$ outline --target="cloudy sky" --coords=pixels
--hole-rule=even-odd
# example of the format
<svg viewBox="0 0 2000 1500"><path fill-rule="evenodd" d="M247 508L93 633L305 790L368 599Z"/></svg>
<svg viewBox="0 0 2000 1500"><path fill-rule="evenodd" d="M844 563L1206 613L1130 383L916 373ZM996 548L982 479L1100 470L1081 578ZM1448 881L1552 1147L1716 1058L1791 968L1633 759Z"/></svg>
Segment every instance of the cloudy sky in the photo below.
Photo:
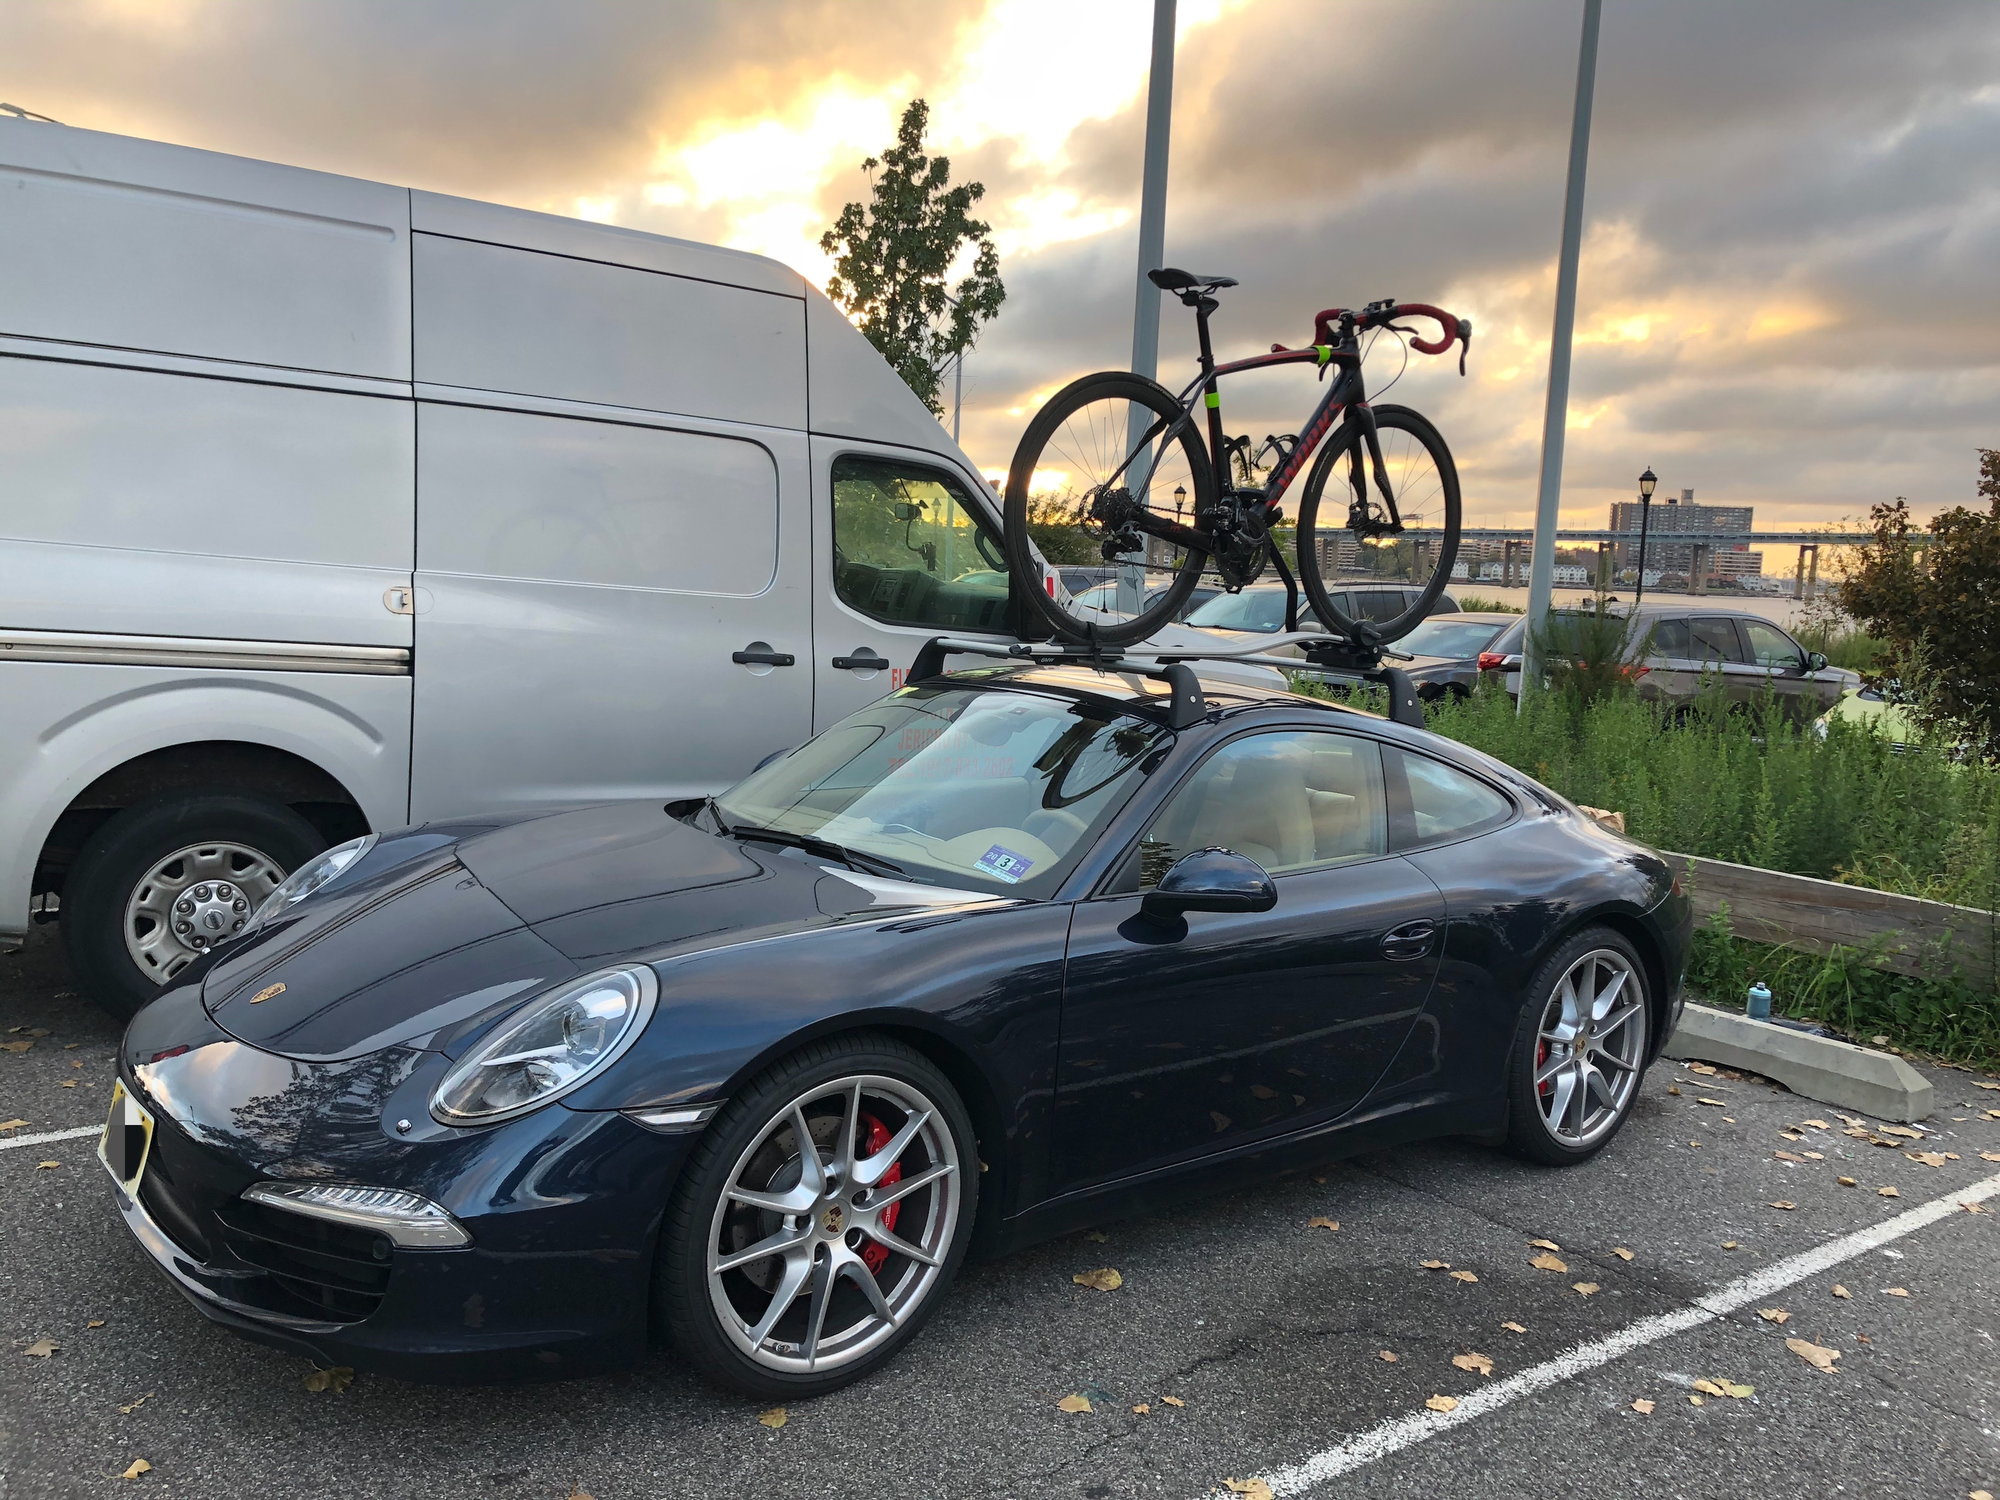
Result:
<svg viewBox="0 0 2000 1500"><path fill-rule="evenodd" d="M0 11L0 98L70 122L737 245L777 256L823 284L818 232L866 184L858 163L887 144L906 99L931 101L934 145L984 184L1010 297L967 366L966 447L981 464L1001 468L1037 399L1079 372L1128 363L1150 0L9 0ZM2000 446L2000 15L1993 0L1605 0L1563 519L1597 526L1643 466L1707 501L1757 505L1760 526L1831 522L1903 493L1923 512L1971 499L1976 445ZM1436 416L1460 457L1472 524L1526 524L1532 514L1579 0L1182 0L1167 262L1237 276L1218 329L1225 354L1307 339L1314 309L1389 295L1451 306L1477 325L1470 379L1416 356L1394 392ZM1295 427L1315 399L1310 374L1289 370L1232 398L1232 425L1258 433ZM1185 313L1169 304L1161 373L1179 377L1192 359ZM1378 392L1401 361L1385 351L1370 375Z"/></svg>

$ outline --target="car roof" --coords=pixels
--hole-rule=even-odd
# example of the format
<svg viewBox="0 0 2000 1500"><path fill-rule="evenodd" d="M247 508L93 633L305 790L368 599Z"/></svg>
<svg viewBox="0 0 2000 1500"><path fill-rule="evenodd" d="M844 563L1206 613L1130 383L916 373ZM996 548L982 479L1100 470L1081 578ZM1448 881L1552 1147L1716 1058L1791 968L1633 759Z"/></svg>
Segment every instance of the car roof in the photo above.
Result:
<svg viewBox="0 0 2000 1500"><path fill-rule="evenodd" d="M939 680L966 687L981 686L1043 689L1106 701L1123 709L1165 712L1172 699L1171 685L1161 678L1114 670L1102 671L1079 664L1008 664L956 671ZM1210 708L1226 713L1266 708L1308 709L1374 723L1385 722L1381 716L1343 704L1282 689L1258 688L1239 681L1204 674L1195 662L1196 675Z"/></svg>
<svg viewBox="0 0 2000 1500"><path fill-rule="evenodd" d="M1504 624L1511 623L1524 617L1510 612L1489 612L1457 611L1432 614L1420 623L1427 624L1442 621L1464 621L1482 623Z"/></svg>

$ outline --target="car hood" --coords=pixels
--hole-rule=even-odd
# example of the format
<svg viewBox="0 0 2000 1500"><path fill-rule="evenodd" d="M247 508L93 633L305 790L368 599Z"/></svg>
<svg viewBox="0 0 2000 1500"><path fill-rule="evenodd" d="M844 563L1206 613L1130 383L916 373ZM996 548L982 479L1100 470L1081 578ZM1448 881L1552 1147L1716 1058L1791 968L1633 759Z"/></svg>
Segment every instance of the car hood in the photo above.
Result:
<svg viewBox="0 0 2000 1500"><path fill-rule="evenodd" d="M682 952L849 919L857 914L986 898L853 874L768 846L743 844L687 826L656 804L616 804L506 821L421 829L384 839L325 893L301 903L295 916L221 953L202 980L204 1005L214 1022L238 1039L283 1056L318 1061L353 1058L396 1044L453 1052L528 995L576 974L634 959L654 961Z"/></svg>

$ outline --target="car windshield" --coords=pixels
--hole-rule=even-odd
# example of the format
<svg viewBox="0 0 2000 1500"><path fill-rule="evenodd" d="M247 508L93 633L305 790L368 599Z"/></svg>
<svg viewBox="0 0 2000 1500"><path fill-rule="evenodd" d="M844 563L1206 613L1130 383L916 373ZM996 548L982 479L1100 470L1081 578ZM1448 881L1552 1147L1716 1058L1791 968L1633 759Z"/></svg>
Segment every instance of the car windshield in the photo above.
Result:
<svg viewBox="0 0 2000 1500"><path fill-rule="evenodd" d="M1276 634L1282 629L1286 602L1284 591L1265 589L1217 595L1188 615L1185 623L1194 627Z"/></svg>
<svg viewBox="0 0 2000 1500"><path fill-rule="evenodd" d="M1395 643L1398 650L1415 655L1459 659L1474 658L1488 646L1504 627L1502 622L1433 618L1421 624Z"/></svg>
<svg viewBox="0 0 2000 1500"><path fill-rule="evenodd" d="M1141 779L1140 764L1171 739L1170 731L1100 703L1029 690L952 686L906 688L861 710L777 761L753 773L716 799L718 813L733 831L761 829L824 841L892 863L913 878L1008 895L1048 896Z"/></svg>

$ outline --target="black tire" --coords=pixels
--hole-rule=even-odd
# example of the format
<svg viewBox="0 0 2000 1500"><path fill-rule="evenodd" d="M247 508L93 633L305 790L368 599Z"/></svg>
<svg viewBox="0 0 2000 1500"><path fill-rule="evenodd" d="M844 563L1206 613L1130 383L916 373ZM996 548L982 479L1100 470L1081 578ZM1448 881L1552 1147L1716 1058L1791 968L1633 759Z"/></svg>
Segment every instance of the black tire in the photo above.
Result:
<svg viewBox="0 0 2000 1500"><path fill-rule="evenodd" d="M1069 641L1116 646L1138 643L1172 621L1201 578L1209 554L1200 549L1171 549L1178 556L1162 565L1149 565L1149 574L1172 574L1161 593L1128 618L1117 620L1077 616L1041 588L1042 571L1029 532L1030 485L1037 470L1089 471L1096 464L1107 478L1125 457L1123 412L1131 404L1153 411L1163 427L1180 419L1181 409L1171 393L1157 383L1129 372L1105 372L1081 378L1055 394L1035 416L1020 441L1010 469L1005 498L1005 542L1015 594L1056 633ZM1190 420L1172 439L1180 451L1157 458L1152 475L1170 474L1190 488L1192 498L1183 518L1197 530L1206 530L1206 517L1215 503L1214 475L1202 439ZM1065 449L1065 425L1094 405L1103 412L1101 451L1086 458ZM1163 479L1148 497L1147 508L1167 505ZM1079 525L1087 521L1088 488L1075 500Z"/></svg>
<svg viewBox="0 0 2000 1500"><path fill-rule="evenodd" d="M104 823L83 846L69 871L61 893L61 929L70 964L86 993L113 1017L127 1021L187 964L145 970L129 951L125 931L128 907L141 881L174 851L205 845L235 846L256 853L282 876L325 848L326 841L307 820L282 804L232 792L174 792L120 811ZM256 887L267 885L260 874Z"/></svg>
<svg viewBox="0 0 2000 1500"><path fill-rule="evenodd" d="M1506 1063L1508 1111L1507 1150L1525 1160L1546 1166L1569 1166L1588 1160L1611 1142L1629 1117L1650 1055L1656 998L1652 993L1645 964L1631 942L1612 929L1599 926L1581 930L1556 947L1540 965L1529 988ZM1547 1062L1542 1045L1541 1022L1566 974L1596 953L1617 956L1628 971L1618 995L1633 993L1639 1006L1635 1018L1623 1024L1630 1029L1632 1079L1609 1118L1584 1139L1564 1140L1551 1125L1537 1073Z"/></svg>
<svg viewBox="0 0 2000 1500"><path fill-rule="evenodd" d="M653 1312L656 1330L699 1374L720 1385L764 1400L802 1399L824 1394L861 1378L888 1361L916 1334L947 1294L971 1240L980 1178L978 1143L969 1115L948 1078L922 1054L893 1038L865 1034L812 1043L776 1064L742 1089L711 1121L681 1175L664 1217L655 1265ZM758 1361L726 1331L710 1292L708 1245L732 1174L748 1152L781 1123L787 1104L813 1089L856 1075L872 1075L910 1086L932 1102L956 1153L958 1192L954 1211L932 1206L935 1222L950 1229L936 1272L887 1337L835 1369L816 1372L783 1370Z"/></svg>
<svg viewBox="0 0 2000 1500"><path fill-rule="evenodd" d="M1334 634L1381 643L1393 642L1423 622L1447 587L1458 548L1462 518L1461 491L1453 457L1436 427L1418 412L1393 404L1373 408L1385 465L1397 494L1399 511L1408 515L1436 504L1441 510L1442 541L1430 575L1404 613L1384 622L1353 621L1335 607L1318 563L1320 531L1335 539L1347 531L1347 502L1336 494L1333 515L1322 528L1320 513L1324 492L1337 464L1360 454L1365 482L1373 484L1360 426L1351 418L1343 423L1340 433L1322 449L1310 473L1300 505L1298 531L1299 579L1317 616ZM1404 476L1414 480L1414 490L1403 488Z"/></svg>

